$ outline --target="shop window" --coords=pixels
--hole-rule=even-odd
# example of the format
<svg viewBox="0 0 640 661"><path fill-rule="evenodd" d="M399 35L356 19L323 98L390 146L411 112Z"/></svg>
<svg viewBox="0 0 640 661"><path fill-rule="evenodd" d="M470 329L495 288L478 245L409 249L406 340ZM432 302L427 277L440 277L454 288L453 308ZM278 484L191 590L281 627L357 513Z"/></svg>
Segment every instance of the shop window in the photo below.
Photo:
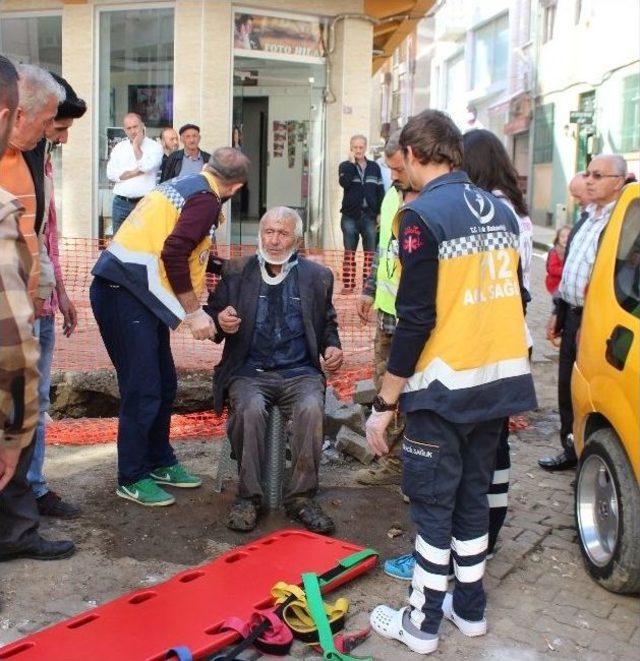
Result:
<svg viewBox="0 0 640 661"><path fill-rule="evenodd" d="M554 117L554 103L543 105L538 107L535 115L534 137L535 137L534 143L533 162L536 164L551 163L553 158L553 139Z"/></svg>
<svg viewBox="0 0 640 661"><path fill-rule="evenodd" d="M60 15L55 16L40 16L0 19L0 52L15 62L37 64L61 76L62 48L62 19Z"/></svg>
<svg viewBox="0 0 640 661"><path fill-rule="evenodd" d="M640 75L636 74L624 78L623 83L623 105L622 120L621 151L625 153L640 150Z"/></svg>
<svg viewBox="0 0 640 661"><path fill-rule="evenodd" d="M162 128L173 124L174 32L174 9L161 9L104 10L99 13L99 133L98 137L99 179L99 235L104 236L110 223L112 195L106 173L106 165L110 151L124 135L122 128L123 117L128 112L137 112L145 123L147 136L157 138Z"/></svg>
<svg viewBox="0 0 640 661"><path fill-rule="evenodd" d="M0 53L11 59L15 62L38 65L59 75L62 73L62 19L60 15L49 15L45 16L25 16L17 18L0 18ZM61 149L57 148L52 151L52 161L54 177L54 186L57 191L62 191L62 166ZM61 194L55 197L58 217L61 218Z"/></svg>
<svg viewBox="0 0 640 661"><path fill-rule="evenodd" d="M509 35L508 14L506 13L473 31L473 37L474 51L472 81L472 89L479 88L506 81L509 55L508 41Z"/></svg>
<svg viewBox="0 0 640 661"><path fill-rule="evenodd" d="M616 262L614 287L617 300L621 307L635 316L640 317L640 201L636 198L628 207L623 221L616 258Z"/></svg>

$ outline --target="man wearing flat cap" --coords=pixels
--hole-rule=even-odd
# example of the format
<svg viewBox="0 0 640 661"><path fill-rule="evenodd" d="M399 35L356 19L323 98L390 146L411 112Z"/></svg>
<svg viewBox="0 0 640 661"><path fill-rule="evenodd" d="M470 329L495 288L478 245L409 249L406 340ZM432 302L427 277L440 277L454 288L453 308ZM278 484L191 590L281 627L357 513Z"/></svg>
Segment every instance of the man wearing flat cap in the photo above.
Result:
<svg viewBox="0 0 640 661"><path fill-rule="evenodd" d="M199 148L201 138L199 125L191 124L185 124L179 130L179 135L184 149L178 150L168 156L162 168L160 179L161 183L170 179L177 178L182 178L190 174L199 173L208 161L211 155Z"/></svg>

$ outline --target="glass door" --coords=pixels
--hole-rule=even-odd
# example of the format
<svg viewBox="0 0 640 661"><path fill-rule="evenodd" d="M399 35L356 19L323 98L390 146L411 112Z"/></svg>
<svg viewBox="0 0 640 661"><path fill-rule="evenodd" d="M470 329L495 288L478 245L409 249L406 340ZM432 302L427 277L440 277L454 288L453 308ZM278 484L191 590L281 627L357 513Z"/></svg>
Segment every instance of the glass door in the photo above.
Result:
<svg viewBox="0 0 640 661"><path fill-rule="evenodd" d="M324 122L323 105L324 65L254 58L236 57L234 62L233 123L232 144L242 150L251 161L250 176L244 191L233 200L231 219L231 242L239 244L257 244L258 221L268 208L284 205L296 209L303 219L307 244L315 244L320 232L321 206L321 177L323 160Z"/></svg>

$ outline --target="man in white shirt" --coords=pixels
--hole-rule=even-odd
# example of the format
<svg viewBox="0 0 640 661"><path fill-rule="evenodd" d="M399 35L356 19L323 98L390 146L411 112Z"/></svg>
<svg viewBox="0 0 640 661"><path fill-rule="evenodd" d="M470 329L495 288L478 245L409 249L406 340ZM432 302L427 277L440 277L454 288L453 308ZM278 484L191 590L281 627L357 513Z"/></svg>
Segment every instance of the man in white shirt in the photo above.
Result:
<svg viewBox="0 0 640 661"><path fill-rule="evenodd" d="M600 155L593 158L583 176L586 182L586 198L592 202L586 208L587 215L575 225L568 239L562 276L558 292L559 296L554 302L556 309L547 326L548 338L561 337L558 379L558 400L560 416L560 436L562 452L556 456L547 456L538 460L539 466L548 471L560 471L574 468L578 464L573 442L573 411L571 395L571 375L577 352L576 336L579 330L588 287L597 254L601 235L606 226L624 183L627 173L627 162L619 155Z"/></svg>
<svg viewBox="0 0 640 661"><path fill-rule="evenodd" d="M140 116L135 113L128 113L123 119L123 127L128 139L117 144L111 153L107 166L107 178L115 183L113 191L114 195L112 210L112 232L114 236L122 223L133 209L139 200L155 187L157 173L161 165L163 154L162 147L155 141L145 136L145 127Z"/></svg>

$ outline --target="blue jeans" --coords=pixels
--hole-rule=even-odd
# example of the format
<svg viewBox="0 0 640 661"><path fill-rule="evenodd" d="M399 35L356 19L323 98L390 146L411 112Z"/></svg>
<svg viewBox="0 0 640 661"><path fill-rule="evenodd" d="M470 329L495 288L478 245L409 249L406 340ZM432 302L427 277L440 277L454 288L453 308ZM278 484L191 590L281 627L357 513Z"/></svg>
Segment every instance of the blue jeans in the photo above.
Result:
<svg viewBox="0 0 640 661"><path fill-rule="evenodd" d="M363 281L365 281L370 270L374 252L376 247L376 216L368 212L364 212L358 219L343 214L341 220L341 229L343 233L344 254L343 265L343 283L346 289L355 287L356 272L355 253L357 249L360 237L362 237L362 244L365 255L363 274Z"/></svg>
<svg viewBox="0 0 640 661"><path fill-rule="evenodd" d="M103 341L116 370L121 401L119 415L118 440L118 484L128 485L149 477L152 470L176 464L176 458L169 441L169 432L171 413L177 389L177 378L170 346L169 328L126 289L96 277L90 287L90 301Z"/></svg>
<svg viewBox="0 0 640 661"><path fill-rule="evenodd" d="M55 315L48 315L37 319L34 326L35 334L39 337L40 351L40 357L38 363L38 370L40 375L38 384L39 414L35 437L33 454L27 475L27 479L37 499L49 491L43 471L45 452L45 439L46 433L45 418L50 402L51 368L55 343Z"/></svg>
<svg viewBox="0 0 640 661"><path fill-rule="evenodd" d="M136 203L131 202L117 195L114 195L112 205L112 232L114 236L123 222L135 207Z"/></svg>

